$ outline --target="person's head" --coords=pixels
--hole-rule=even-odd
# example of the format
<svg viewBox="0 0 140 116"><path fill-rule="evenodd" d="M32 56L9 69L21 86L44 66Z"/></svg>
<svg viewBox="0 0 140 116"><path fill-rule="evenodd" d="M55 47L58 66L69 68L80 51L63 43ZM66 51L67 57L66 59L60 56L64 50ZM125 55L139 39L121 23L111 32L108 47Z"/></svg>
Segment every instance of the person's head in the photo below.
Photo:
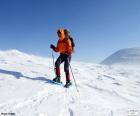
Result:
<svg viewBox="0 0 140 116"><path fill-rule="evenodd" d="M58 29L57 34L59 38L60 40L61 38L61 40L65 38L64 30L65 29L62 28Z"/></svg>

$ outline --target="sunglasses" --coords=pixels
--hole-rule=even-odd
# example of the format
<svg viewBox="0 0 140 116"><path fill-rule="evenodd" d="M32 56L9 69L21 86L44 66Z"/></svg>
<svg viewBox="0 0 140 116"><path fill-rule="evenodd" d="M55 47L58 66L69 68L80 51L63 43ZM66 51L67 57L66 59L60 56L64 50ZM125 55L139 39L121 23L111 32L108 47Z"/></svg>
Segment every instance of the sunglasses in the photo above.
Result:
<svg viewBox="0 0 140 116"><path fill-rule="evenodd" d="M61 36L61 33L59 31L57 32L58 36Z"/></svg>

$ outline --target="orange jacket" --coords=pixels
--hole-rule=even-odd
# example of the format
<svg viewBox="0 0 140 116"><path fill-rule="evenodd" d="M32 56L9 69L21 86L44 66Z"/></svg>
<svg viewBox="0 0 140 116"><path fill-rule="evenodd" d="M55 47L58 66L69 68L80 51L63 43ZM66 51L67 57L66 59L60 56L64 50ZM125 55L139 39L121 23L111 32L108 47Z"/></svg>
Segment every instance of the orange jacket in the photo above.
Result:
<svg viewBox="0 0 140 116"><path fill-rule="evenodd" d="M72 53L72 47L71 40L70 39L65 37L64 30L65 29L59 29L59 30L61 33L61 38L59 38L57 45L55 49L56 52L65 53L71 55Z"/></svg>

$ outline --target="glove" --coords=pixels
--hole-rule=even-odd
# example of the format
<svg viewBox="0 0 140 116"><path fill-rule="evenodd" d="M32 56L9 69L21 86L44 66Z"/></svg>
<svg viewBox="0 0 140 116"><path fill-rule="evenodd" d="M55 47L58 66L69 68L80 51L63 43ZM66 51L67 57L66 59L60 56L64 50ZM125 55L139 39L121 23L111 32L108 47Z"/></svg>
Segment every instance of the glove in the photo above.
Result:
<svg viewBox="0 0 140 116"><path fill-rule="evenodd" d="M54 50L55 48L56 47L52 44L51 43L50 48Z"/></svg>

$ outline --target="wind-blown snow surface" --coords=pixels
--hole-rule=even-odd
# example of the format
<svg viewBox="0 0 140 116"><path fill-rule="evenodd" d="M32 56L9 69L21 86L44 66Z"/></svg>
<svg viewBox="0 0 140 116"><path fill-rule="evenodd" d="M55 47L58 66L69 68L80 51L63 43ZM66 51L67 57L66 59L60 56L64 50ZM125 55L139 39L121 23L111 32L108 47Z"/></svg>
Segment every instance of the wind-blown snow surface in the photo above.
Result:
<svg viewBox="0 0 140 116"><path fill-rule="evenodd" d="M116 65L120 64L123 65L121 64L126 65L124 64L131 65L136 65L140 66L140 48L125 48L127 49L122 49L116 52L107 58L101 63L103 64L112 65L116 64L114 65L118 64Z"/></svg>
<svg viewBox="0 0 140 116"><path fill-rule="evenodd" d="M94 64L78 62L73 62L71 63L79 91L79 95L76 90L73 81L73 86L68 89L64 88L59 85L52 84L48 81L55 76L53 67L52 63L52 59L39 57L25 54L15 50L9 50L11 51L0 52L0 112L2 116L5 113L15 113L16 116L127 116L135 113L135 114L139 115L140 109L140 71L135 69L127 69L108 66L103 66L98 64ZM63 83L65 83L65 73L61 69ZM60 68L63 69L63 66Z"/></svg>

